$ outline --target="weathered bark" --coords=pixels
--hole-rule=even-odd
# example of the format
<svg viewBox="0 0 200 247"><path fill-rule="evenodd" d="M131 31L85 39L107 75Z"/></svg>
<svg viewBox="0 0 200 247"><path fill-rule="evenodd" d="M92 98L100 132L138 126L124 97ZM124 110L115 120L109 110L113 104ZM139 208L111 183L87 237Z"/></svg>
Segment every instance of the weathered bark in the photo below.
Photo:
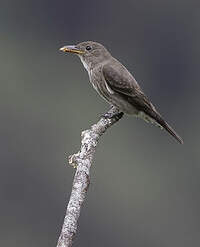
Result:
<svg viewBox="0 0 200 247"><path fill-rule="evenodd" d="M76 233L77 229L77 224L81 209L82 204L85 200L87 191L90 183L90 169L96 149L100 136L104 134L106 130L118 121L123 115L123 113L119 113L115 108L111 108L105 115L107 117L102 117L97 124L92 125L90 129L83 131L81 135L81 147L79 152L70 156L69 159L69 163L76 168L76 170L73 182L72 190L69 202L67 208L62 229L60 236L58 240L57 247L71 247L73 242L73 238Z"/></svg>

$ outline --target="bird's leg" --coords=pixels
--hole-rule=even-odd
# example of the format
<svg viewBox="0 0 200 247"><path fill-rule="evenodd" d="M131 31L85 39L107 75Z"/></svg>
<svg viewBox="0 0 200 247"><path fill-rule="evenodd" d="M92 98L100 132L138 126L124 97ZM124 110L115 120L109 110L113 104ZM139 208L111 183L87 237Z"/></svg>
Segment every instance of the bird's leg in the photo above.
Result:
<svg viewBox="0 0 200 247"><path fill-rule="evenodd" d="M111 106L111 107L108 112L107 112L103 115L101 116L104 118L111 118L109 119L113 118L116 118L117 120L121 119L124 114L124 113L119 111L119 109L114 106Z"/></svg>

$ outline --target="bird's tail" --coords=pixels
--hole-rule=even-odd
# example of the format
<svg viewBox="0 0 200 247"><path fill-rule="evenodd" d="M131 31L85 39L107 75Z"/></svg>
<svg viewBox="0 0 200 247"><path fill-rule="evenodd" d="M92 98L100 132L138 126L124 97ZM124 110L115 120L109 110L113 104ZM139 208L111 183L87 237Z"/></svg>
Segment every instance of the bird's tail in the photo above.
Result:
<svg viewBox="0 0 200 247"><path fill-rule="evenodd" d="M161 116L159 113L153 110L153 111L148 109L146 113L149 116L155 120L158 124L159 125L162 127L172 136L181 144L183 144L183 140L182 139L173 129Z"/></svg>
<svg viewBox="0 0 200 247"><path fill-rule="evenodd" d="M168 123L163 120L161 120L161 122L159 124L172 136L181 144L183 144L183 140L182 139L173 129Z"/></svg>

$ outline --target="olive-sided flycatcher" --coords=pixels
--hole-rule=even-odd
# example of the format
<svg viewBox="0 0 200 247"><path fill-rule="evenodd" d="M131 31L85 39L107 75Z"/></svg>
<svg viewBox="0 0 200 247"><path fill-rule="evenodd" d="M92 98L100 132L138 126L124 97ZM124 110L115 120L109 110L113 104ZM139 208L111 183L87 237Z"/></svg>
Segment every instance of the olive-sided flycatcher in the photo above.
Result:
<svg viewBox="0 0 200 247"><path fill-rule="evenodd" d="M88 42L83 42L76 45L63 46L60 50L77 54L80 58L84 66L88 73L90 82L91 82L95 90L112 106L113 106L120 112L137 116L149 122L154 123L167 131L182 144L183 141L162 117L155 108L143 92L138 84L134 78L131 74L118 60L114 58L104 46L96 42L90 41L86 41Z"/></svg>

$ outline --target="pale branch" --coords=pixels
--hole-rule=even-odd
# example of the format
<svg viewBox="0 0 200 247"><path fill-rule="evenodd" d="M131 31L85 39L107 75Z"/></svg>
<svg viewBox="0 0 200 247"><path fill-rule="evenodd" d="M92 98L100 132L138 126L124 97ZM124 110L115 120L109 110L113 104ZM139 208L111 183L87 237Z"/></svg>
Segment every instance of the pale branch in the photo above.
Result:
<svg viewBox="0 0 200 247"><path fill-rule="evenodd" d="M58 240L57 247L71 247L73 242L73 237L75 236L77 229L77 225L78 219L80 215L81 207L86 197L86 193L87 193L90 182L90 168L93 160L97 145L101 136L105 133L105 131L119 120L123 115L123 113L120 113L113 107L99 120L97 124L92 125L90 129L83 131L81 135L81 147L79 152L70 156L69 159L69 163L76 168L76 170L73 182L72 190L65 216L64 221L62 228L61 233Z"/></svg>

